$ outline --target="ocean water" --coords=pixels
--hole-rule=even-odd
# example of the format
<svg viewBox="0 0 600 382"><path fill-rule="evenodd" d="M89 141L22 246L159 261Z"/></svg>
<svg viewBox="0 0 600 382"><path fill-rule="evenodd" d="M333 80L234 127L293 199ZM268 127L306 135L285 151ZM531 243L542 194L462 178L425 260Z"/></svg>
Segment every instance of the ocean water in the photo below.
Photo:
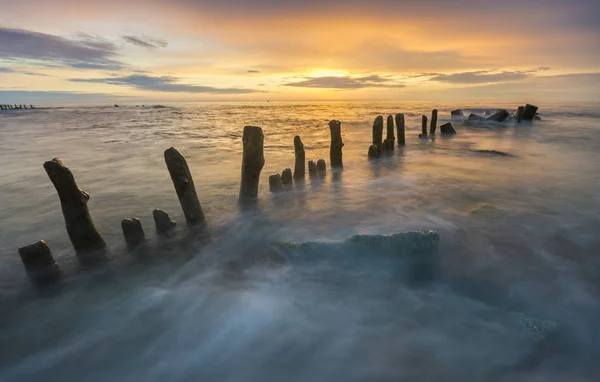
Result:
<svg viewBox="0 0 600 382"><path fill-rule="evenodd" d="M67 106L0 113L0 381L509 381L589 381L598 376L597 356L600 352L600 155L600 105L539 104L542 120L531 124L455 124L457 136L419 140L421 116L439 108L438 125L450 120L450 109L481 113L501 107L514 109L518 104L344 103L206 103L144 107ZM387 234L435 229L440 235L439 248L426 272L416 277L401 263L368 251L350 253L344 261L327 261L317 252L300 263L254 263L265 243L342 240L356 234ZM56 193L42 166L44 161L59 157L73 172L80 187L91 195L89 207L93 220L109 246L110 263L97 270L81 269L68 238ZM305 145L307 160L329 159L328 120L342 120L344 171L328 171L325 179L307 182L275 197L268 190L268 176L294 165L293 137L300 134ZM163 158L163 151L173 145L187 158L208 224L209 239L197 241L188 229ZM262 126L265 136L265 159L256 211L243 211L238 204L243 125ZM18 247L46 239L64 274L60 286L39 291L30 285L17 252ZM373 162L367 159L374 117L402 112L406 117L406 146ZM140 217L147 237L146 247L129 254L120 229L121 218ZM173 241L159 240L154 231L152 209L163 208L179 224ZM552 330L548 339L535 337L539 328ZM476 150L497 150L510 155L502 156Z"/></svg>

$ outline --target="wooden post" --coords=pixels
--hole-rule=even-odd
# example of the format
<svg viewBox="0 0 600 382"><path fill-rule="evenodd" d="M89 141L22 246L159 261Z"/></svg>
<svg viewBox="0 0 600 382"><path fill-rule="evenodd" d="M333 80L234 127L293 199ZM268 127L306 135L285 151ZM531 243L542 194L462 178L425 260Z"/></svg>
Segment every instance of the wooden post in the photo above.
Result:
<svg viewBox="0 0 600 382"><path fill-rule="evenodd" d="M341 134L341 122L337 120L331 120L329 124L331 136L330 153L330 162L332 167L343 168L342 153L342 149L344 145Z"/></svg>
<svg viewBox="0 0 600 382"><path fill-rule="evenodd" d="M387 123L386 138L384 141L383 145L384 151L394 151L395 147L394 126L394 119L392 115L387 116Z"/></svg>
<svg viewBox="0 0 600 382"><path fill-rule="evenodd" d="M261 128L254 126L245 126L243 134L243 156L241 170L241 184L239 197L241 201L249 201L258 199L258 189L260 174L265 162L264 155L264 136Z"/></svg>
<svg viewBox="0 0 600 382"><path fill-rule="evenodd" d="M422 137L427 137L427 120L428 122L427 116L423 115L422 118Z"/></svg>
<svg viewBox="0 0 600 382"><path fill-rule="evenodd" d="M194 225L204 223L205 217L198 198L190 171L185 158L179 151L172 147L164 151L164 158L182 208L188 224Z"/></svg>
<svg viewBox="0 0 600 382"><path fill-rule="evenodd" d="M293 178L292 171L290 168L285 168L281 176L283 185L285 187L291 186L293 183Z"/></svg>
<svg viewBox="0 0 600 382"><path fill-rule="evenodd" d="M432 111L432 115L430 123L430 133L431 135L435 134L437 126L438 112L437 108Z"/></svg>
<svg viewBox="0 0 600 382"><path fill-rule="evenodd" d="M133 250L142 243L143 243L145 239L145 235L140 221L138 218L131 218L129 219L123 219L121 223L122 228L127 245L129 250Z"/></svg>
<svg viewBox="0 0 600 382"><path fill-rule="evenodd" d="M33 244L19 248L18 251L29 278L34 284L39 285L51 282L57 280L60 276L60 269L53 257L47 244L43 239Z"/></svg>
<svg viewBox="0 0 600 382"><path fill-rule="evenodd" d="M368 152L368 157L371 158L377 158L379 155L377 148L377 146L373 144L373 145L370 146Z"/></svg>
<svg viewBox="0 0 600 382"><path fill-rule="evenodd" d="M67 232L77 254L82 259L93 252L104 252L106 248L106 244L94 225L88 209L87 204L90 198L89 194L79 188L76 183L71 170L63 165L63 164L58 158L44 163L44 168L55 187L61 203L62 211L65 220Z"/></svg>
<svg viewBox="0 0 600 382"><path fill-rule="evenodd" d="M270 191L273 193L279 192L283 190L283 186L282 179L280 175L281 174L274 174L269 177L269 181Z"/></svg>
<svg viewBox="0 0 600 382"><path fill-rule="evenodd" d="M381 116L377 116L374 122L372 136L373 141L373 145L376 145L378 153L381 153L383 150L383 145L382 141L383 137L383 117Z"/></svg>
<svg viewBox="0 0 600 382"><path fill-rule="evenodd" d="M308 161L309 175L309 176L311 179L315 178L318 174L318 170L317 166L315 162L311 160L312 161Z"/></svg>
<svg viewBox="0 0 600 382"><path fill-rule="evenodd" d="M168 235L175 227L177 223L171 220L168 214L164 211L156 208L153 212L153 216L155 223L157 232L162 235Z"/></svg>
<svg viewBox="0 0 600 382"><path fill-rule="evenodd" d="M398 145L401 146L405 146L405 121L404 114L399 113L395 115L396 124L398 139Z"/></svg>
<svg viewBox="0 0 600 382"><path fill-rule="evenodd" d="M295 165L294 172L293 176L295 180L303 180L305 177L305 169L306 163L304 146L302 141L299 136L295 136L294 140L295 158Z"/></svg>
<svg viewBox="0 0 600 382"><path fill-rule="evenodd" d="M317 172L320 177L324 177L326 174L326 163L324 159L319 159L317 162Z"/></svg>

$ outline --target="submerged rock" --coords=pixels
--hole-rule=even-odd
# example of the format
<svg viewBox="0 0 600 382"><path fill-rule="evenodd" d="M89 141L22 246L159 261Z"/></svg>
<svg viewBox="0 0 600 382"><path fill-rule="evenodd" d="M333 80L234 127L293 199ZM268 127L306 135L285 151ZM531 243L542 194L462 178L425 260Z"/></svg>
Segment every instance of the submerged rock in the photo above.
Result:
<svg viewBox="0 0 600 382"><path fill-rule="evenodd" d="M453 123L448 122L448 123L443 124L440 128L441 133L446 134L456 134L456 132L452 124Z"/></svg>
<svg viewBox="0 0 600 382"><path fill-rule="evenodd" d="M461 109L451 110L451 118L454 119L464 119L464 114L462 110Z"/></svg>
<svg viewBox="0 0 600 382"><path fill-rule="evenodd" d="M485 120L485 117L480 116L472 113L468 116L467 121L480 121Z"/></svg>
<svg viewBox="0 0 600 382"><path fill-rule="evenodd" d="M412 231L387 235L354 235L342 242L305 242L299 243L287 242L281 243L281 248L287 251L310 252L325 252L329 253L333 252L345 255L350 254L365 254L382 253L405 256L406 255L434 253L439 243L440 237L438 233L433 231Z"/></svg>
<svg viewBox="0 0 600 382"><path fill-rule="evenodd" d="M471 149L470 149L471 152L493 156L495 156L514 157L515 155L507 153L501 151L493 150Z"/></svg>
<svg viewBox="0 0 600 382"><path fill-rule="evenodd" d="M521 119L525 121L532 121L536 115L537 111L538 111L538 107L530 104L526 104Z"/></svg>
<svg viewBox="0 0 600 382"><path fill-rule="evenodd" d="M500 109L492 115L487 118L488 121L491 121L502 122L507 119L510 115L508 111L504 109Z"/></svg>

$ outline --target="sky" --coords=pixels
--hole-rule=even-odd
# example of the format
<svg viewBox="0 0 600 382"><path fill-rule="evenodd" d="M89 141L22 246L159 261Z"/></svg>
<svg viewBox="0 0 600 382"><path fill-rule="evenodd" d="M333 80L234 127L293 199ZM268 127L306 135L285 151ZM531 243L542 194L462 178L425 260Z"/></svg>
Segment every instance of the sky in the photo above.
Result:
<svg viewBox="0 0 600 382"><path fill-rule="evenodd" d="M0 0L0 103L133 102L374 100L379 101L513 101L517 102L600 101L600 0L364 0L144 0Z"/></svg>

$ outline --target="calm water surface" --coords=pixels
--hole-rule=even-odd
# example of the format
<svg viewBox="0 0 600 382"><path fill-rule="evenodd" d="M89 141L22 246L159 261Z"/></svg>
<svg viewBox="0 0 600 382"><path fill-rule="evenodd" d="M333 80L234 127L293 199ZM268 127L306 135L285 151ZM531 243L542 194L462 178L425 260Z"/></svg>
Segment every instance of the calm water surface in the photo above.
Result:
<svg viewBox="0 0 600 382"><path fill-rule="evenodd" d="M588 381L600 371L595 359L600 351L600 237L600 142L598 105L539 105L543 120L532 125L456 125L457 136L419 140L421 115L438 107L440 124L449 120L451 110L460 106L466 113L516 105L472 105L412 103L233 103L177 105L159 108L69 107L0 113L0 331L0 380L5 381L283 381L454 381L459 380ZM442 235L434 274L419 283L374 253L343 266L326 263L247 268L244 278L235 281L223 276L221 264L253 256L258 242L267 241L336 241L355 234L386 234L412 230L436 230ZM58 156L72 170L80 187L92 195L89 206L94 221L110 247L111 262L103 272L81 271L68 239L57 195L41 164ZM268 192L268 176L294 165L293 137L300 134L305 144L307 160L329 159L329 119L342 120L345 170L328 173L324 180L307 183L275 199ZM210 245L190 244L181 209L163 160L163 151L173 145L186 156L211 232ZM261 125L265 134L265 166L261 175L259 211L242 214L238 204L243 125ZM45 238L63 270L65 280L60 290L41 294L30 287L16 249ZM375 162L366 160L374 117L405 112L407 125L407 146ZM541 348L516 325L513 314L523 314L556 324L559 332L549 349ZM119 221L133 216L141 218L148 240L149 253L127 254ZM151 211L161 207L180 223L174 243L160 243L155 236ZM473 150L499 150L511 156L490 155Z"/></svg>

